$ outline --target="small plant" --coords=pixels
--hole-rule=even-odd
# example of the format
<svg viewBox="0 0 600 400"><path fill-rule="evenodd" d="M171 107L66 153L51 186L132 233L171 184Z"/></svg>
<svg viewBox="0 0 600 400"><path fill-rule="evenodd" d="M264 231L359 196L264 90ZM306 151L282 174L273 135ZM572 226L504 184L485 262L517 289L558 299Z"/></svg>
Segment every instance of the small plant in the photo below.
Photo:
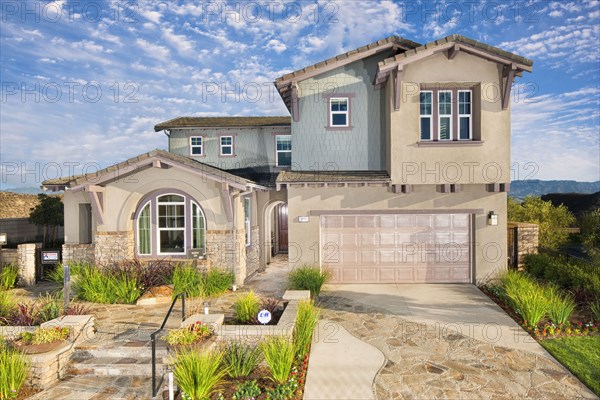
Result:
<svg viewBox="0 0 600 400"><path fill-rule="evenodd" d="M317 297L321 291L322 285L328 281L330 277L329 271L323 270L318 266L305 265L292 270L289 276L289 288L293 290L310 290L311 296L313 299Z"/></svg>
<svg viewBox="0 0 600 400"><path fill-rule="evenodd" d="M0 336L0 399L12 399L17 397L22 386L26 378L29 368L29 364L25 356L24 356L19 352L7 346Z"/></svg>
<svg viewBox="0 0 600 400"><path fill-rule="evenodd" d="M233 400L253 400L257 398L261 394L261 390L255 379L250 381L246 381L240 384L235 392L232 397Z"/></svg>
<svg viewBox="0 0 600 400"><path fill-rule="evenodd" d="M17 265L11 264L3 266L2 270L0 273L0 290L7 290L15 287L17 282L18 278L19 269Z"/></svg>
<svg viewBox="0 0 600 400"><path fill-rule="evenodd" d="M304 357L308 353L310 344L314 330L318 322L319 312L310 300L305 300L299 303L297 317L295 325L293 339L295 351L295 354L300 357Z"/></svg>
<svg viewBox="0 0 600 400"><path fill-rule="evenodd" d="M179 264L175 269L173 274L174 294L177 293L185 292L188 297L197 297L201 295L202 278L199 272L192 264Z"/></svg>
<svg viewBox="0 0 600 400"><path fill-rule="evenodd" d="M7 325L20 326L31 326L38 325L40 321L39 313L37 307L33 304L17 304L12 313L7 316L6 321Z"/></svg>
<svg viewBox="0 0 600 400"><path fill-rule="evenodd" d="M212 333L208 325L205 325L198 321L197 322L186 327L169 330L168 334L162 337L165 342L171 345L189 345L200 341L211 336Z"/></svg>
<svg viewBox="0 0 600 400"><path fill-rule="evenodd" d="M206 351L200 352L188 351L178 352L172 362L174 375L180 388L187 398L194 400L205 400L218 389L223 382L227 373L227 369L222 367L223 353L219 351Z"/></svg>
<svg viewBox="0 0 600 400"><path fill-rule="evenodd" d="M247 345L236 341L232 341L223 347L224 359L223 357L224 364L227 368L228 374L231 378L241 378L249 376L259 363L261 360L261 351L258 347Z"/></svg>
<svg viewBox="0 0 600 400"><path fill-rule="evenodd" d="M509 271L501 277L502 283L511 307L523 318L525 327L534 328L545 316L548 310L548 302L543 288L524 274L514 271Z"/></svg>
<svg viewBox="0 0 600 400"><path fill-rule="evenodd" d="M6 291L0 291L0 326L6 323L9 317L13 312L16 306L16 303L12 294Z"/></svg>
<svg viewBox="0 0 600 400"><path fill-rule="evenodd" d="M287 382L278 385L274 388L266 391L267 395L267 399L272 400L287 400L293 398L297 390L299 381L298 383L293 375Z"/></svg>
<svg viewBox="0 0 600 400"><path fill-rule="evenodd" d="M64 311L64 315L85 315L90 314L90 307L80 303L71 303Z"/></svg>
<svg viewBox="0 0 600 400"><path fill-rule="evenodd" d="M252 291L239 295L233 306L235 311L237 321L243 324L247 324L253 321L257 315L260 309L261 302L259 297Z"/></svg>
<svg viewBox="0 0 600 400"><path fill-rule="evenodd" d="M564 325L569 323L569 319L576 306L574 300L567 295L562 293L554 286L548 286L546 289L546 294L548 301L548 315L551 321L559 325Z"/></svg>
<svg viewBox="0 0 600 400"><path fill-rule="evenodd" d="M295 356L294 345L290 337L282 336L270 336L260 345L262 352L271 374L270 379L280 385L284 384L290 376Z"/></svg>
<svg viewBox="0 0 600 400"><path fill-rule="evenodd" d="M37 345L41 344L50 343L67 339L69 335L70 329L66 327L60 327L56 327L46 328L38 328L33 332L25 332L21 334L21 338L24 344L30 344Z"/></svg>
<svg viewBox="0 0 600 400"><path fill-rule="evenodd" d="M219 269L214 268L205 273L203 273L201 278L202 284L201 293L202 291L202 296L214 296L225 292L232 286L234 278L233 273Z"/></svg>
<svg viewBox="0 0 600 400"><path fill-rule="evenodd" d="M48 321L57 318L62 314L63 310L63 303L62 292L58 292L54 294L39 295L39 296L36 302L38 306L39 314L40 321Z"/></svg>
<svg viewBox="0 0 600 400"><path fill-rule="evenodd" d="M114 302L126 304L134 304L141 295L142 291L135 275L129 275L125 273L121 273L112 276L112 279L108 280L111 285L114 292L115 298Z"/></svg>
<svg viewBox="0 0 600 400"><path fill-rule="evenodd" d="M82 268L79 272L79 276L73 286L75 292L80 299L103 304L113 304L117 303L126 304L133 304L141 295L141 288L137 280L136 274L129 271L124 271L115 267L103 269L96 266L89 266Z"/></svg>

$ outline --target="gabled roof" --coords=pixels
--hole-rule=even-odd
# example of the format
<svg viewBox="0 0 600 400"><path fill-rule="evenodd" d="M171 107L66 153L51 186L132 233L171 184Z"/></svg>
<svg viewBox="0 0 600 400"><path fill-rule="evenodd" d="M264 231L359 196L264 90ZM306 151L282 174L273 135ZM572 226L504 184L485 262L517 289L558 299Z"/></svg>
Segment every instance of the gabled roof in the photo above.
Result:
<svg viewBox="0 0 600 400"><path fill-rule="evenodd" d="M76 191L82 189L87 185L95 185L100 186L126 177L142 170L154 167L159 168L169 168L174 167L188 170L214 180L226 183L241 190L245 190L249 188L266 189L252 181L230 173L226 171L200 162L188 157L179 155L163 150L156 149L103 169L93 173L48 180L42 182L42 187L48 190L62 190L69 188Z"/></svg>
<svg viewBox="0 0 600 400"><path fill-rule="evenodd" d="M420 46L420 44L404 38L396 36L391 36L386 38L341 54L310 66L305 67L277 78L274 83L289 110L291 110L291 85L328 71L354 62L387 50L405 51Z"/></svg>
<svg viewBox="0 0 600 400"><path fill-rule="evenodd" d="M167 129L180 128L193 128L198 127L202 128L207 127L213 128L232 127L258 127L281 126L290 126L291 120L289 116L269 116L247 117L244 116L240 117L178 117L155 125L154 129L156 132Z"/></svg>
<svg viewBox="0 0 600 400"><path fill-rule="evenodd" d="M398 67L424 58L442 51L448 51L450 59L457 51L463 51L496 62L506 65L514 65L517 71L523 71L532 72L533 61L523 57L466 37L458 34L453 34L426 44L404 52L379 62L378 67L378 81L380 76Z"/></svg>

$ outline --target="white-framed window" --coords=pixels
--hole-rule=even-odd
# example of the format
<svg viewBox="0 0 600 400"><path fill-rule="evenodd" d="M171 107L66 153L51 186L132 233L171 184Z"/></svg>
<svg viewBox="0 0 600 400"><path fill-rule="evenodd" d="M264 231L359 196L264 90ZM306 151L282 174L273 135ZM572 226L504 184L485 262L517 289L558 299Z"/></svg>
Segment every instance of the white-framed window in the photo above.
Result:
<svg viewBox="0 0 600 400"><path fill-rule="evenodd" d="M349 127L349 98L345 97L333 97L329 99L329 122L331 127Z"/></svg>
<svg viewBox="0 0 600 400"><path fill-rule="evenodd" d="M152 255L152 235L151 212L151 202L146 202L142 209L138 215L137 224L137 239L138 255Z"/></svg>
<svg viewBox="0 0 600 400"><path fill-rule="evenodd" d="M433 110L432 105L432 101L433 91L420 91L420 137L422 141L428 141L432 140L432 114Z"/></svg>
<svg viewBox="0 0 600 400"><path fill-rule="evenodd" d="M178 254L185 253L185 233L186 217L185 210L186 206L184 197L176 194L168 194L157 197L157 214L158 222L157 226L158 248L158 255Z"/></svg>
<svg viewBox="0 0 600 400"><path fill-rule="evenodd" d="M201 136L194 136L190 137L190 155L195 156L199 156L203 155L203 137Z"/></svg>
<svg viewBox="0 0 600 400"><path fill-rule="evenodd" d="M458 90L458 140L470 140L472 137L472 94L471 90Z"/></svg>
<svg viewBox="0 0 600 400"><path fill-rule="evenodd" d="M221 136L220 139L220 155L223 156L231 156L234 154L233 151L233 136Z"/></svg>
<svg viewBox="0 0 600 400"><path fill-rule="evenodd" d="M292 150L292 144L291 135L276 135L276 165L280 167L286 167L291 166Z"/></svg>
<svg viewBox="0 0 600 400"><path fill-rule="evenodd" d="M250 246L251 244L251 201L250 197L244 197L244 213L245 235L245 242L246 246Z"/></svg>
<svg viewBox="0 0 600 400"><path fill-rule="evenodd" d="M442 91L438 91L438 137L440 141L447 140L452 140L452 90L444 90Z"/></svg>
<svg viewBox="0 0 600 400"><path fill-rule="evenodd" d="M200 250L201 255L205 255L206 243L206 221L202 209L195 201L185 194L174 193L158 194L149 197L138 209L135 223L136 231L136 254L140 256L161 256L165 255L178 256L186 256L187 250Z"/></svg>

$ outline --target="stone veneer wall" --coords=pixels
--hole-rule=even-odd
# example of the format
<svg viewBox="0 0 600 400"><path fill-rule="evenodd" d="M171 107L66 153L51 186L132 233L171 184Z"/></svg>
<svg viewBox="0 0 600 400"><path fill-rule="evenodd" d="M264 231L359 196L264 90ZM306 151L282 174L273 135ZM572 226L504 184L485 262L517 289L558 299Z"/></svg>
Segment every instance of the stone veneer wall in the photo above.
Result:
<svg viewBox="0 0 600 400"><path fill-rule="evenodd" d="M251 235L251 245L247 247L245 252L246 272L246 278L251 276L259 270L260 266L260 244L259 229L257 226L252 228Z"/></svg>
<svg viewBox="0 0 600 400"><path fill-rule="evenodd" d="M95 263L95 248L94 244L63 244L62 249L62 263L65 264L71 262L80 262Z"/></svg>
<svg viewBox="0 0 600 400"><path fill-rule="evenodd" d="M19 254L18 249L2 249L2 265L14 264L18 264L19 258Z"/></svg>
<svg viewBox="0 0 600 400"><path fill-rule="evenodd" d="M134 250L134 233L131 231L117 231L115 232L96 232L94 243L95 257L95 262L100 265L132 259L135 255Z"/></svg>
<svg viewBox="0 0 600 400"><path fill-rule="evenodd" d="M41 244L19 244L18 247L18 260L17 264L19 268L19 284L30 285L34 285L36 278L36 252L38 248L41 248Z"/></svg>
<svg viewBox="0 0 600 400"><path fill-rule="evenodd" d="M514 222L508 222L508 229L512 229L517 228L518 256L518 269L523 269L523 260L526 254L537 254L539 245L539 228L538 224ZM509 242L509 248L511 248L511 244ZM510 234L509 239L510 241Z"/></svg>

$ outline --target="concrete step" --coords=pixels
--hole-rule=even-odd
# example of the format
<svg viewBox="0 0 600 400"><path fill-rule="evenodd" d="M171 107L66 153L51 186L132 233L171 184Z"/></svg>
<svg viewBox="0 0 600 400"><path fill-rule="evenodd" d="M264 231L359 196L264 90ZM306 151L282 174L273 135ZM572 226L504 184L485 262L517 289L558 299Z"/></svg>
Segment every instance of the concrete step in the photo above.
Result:
<svg viewBox="0 0 600 400"><path fill-rule="evenodd" d="M85 353L93 357L113 357L128 358L151 357L152 346L150 342L138 342L118 343L104 344L88 343L84 342L76 346L75 350L75 354L80 353ZM158 342L156 348L156 357L165 357L168 355L168 351L164 343Z"/></svg>
<svg viewBox="0 0 600 400"><path fill-rule="evenodd" d="M136 376L149 377L152 373L151 357L138 357L134 358L126 357L94 357L90 356L86 358L85 355L79 354L72 357L71 362L67 368L66 374L73 376ZM159 375L163 373L166 366L165 359L161 357L157 359L156 370Z"/></svg>

